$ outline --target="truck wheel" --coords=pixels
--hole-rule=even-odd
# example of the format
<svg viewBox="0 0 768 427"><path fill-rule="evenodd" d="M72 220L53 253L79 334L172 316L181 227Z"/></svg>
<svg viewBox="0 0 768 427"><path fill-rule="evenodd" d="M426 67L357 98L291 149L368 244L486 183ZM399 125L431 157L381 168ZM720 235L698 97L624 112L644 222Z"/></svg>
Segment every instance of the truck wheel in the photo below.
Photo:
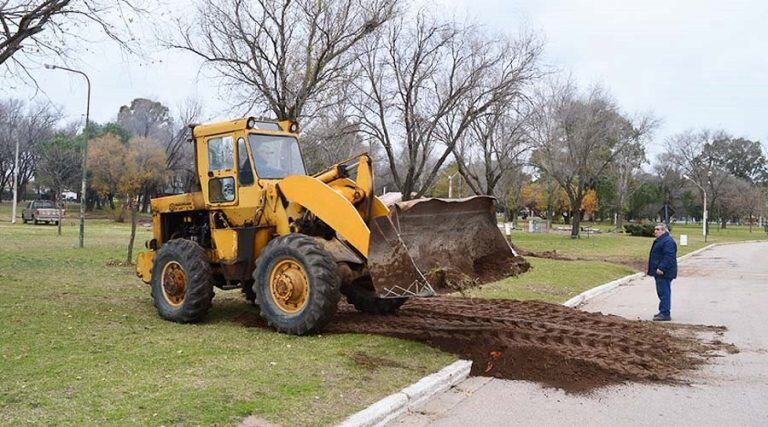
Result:
<svg viewBox="0 0 768 427"><path fill-rule="evenodd" d="M348 303L353 305L356 310L365 313L386 315L394 313L409 299L405 297L399 298L379 298L373 291L357 285L350 285L345 290L345 295Z"/></svg>
<svg viewBox="0 0 768 427"><path fill-rule="evenodd" d="M212 280L211 268L203 248L194 242L184 239L176 239L168 242L160 247L154 259L151 282L151 293L157 310L161 317L175 322L184 323L196 322L203 318L211 307L214 294Z"/></svg>
<svg viewBox="0 0 768 427"><path fill-rule="evenodd" d="M253 274L254 280L253 288L261 314L273 328L280 332L296 335L301 335L316 332L329 322L336 311L340 296L340 286L341 282L336 269L336 265L331 255L311 237L296 233L275 238L268 244L260 255Z"/></svg>

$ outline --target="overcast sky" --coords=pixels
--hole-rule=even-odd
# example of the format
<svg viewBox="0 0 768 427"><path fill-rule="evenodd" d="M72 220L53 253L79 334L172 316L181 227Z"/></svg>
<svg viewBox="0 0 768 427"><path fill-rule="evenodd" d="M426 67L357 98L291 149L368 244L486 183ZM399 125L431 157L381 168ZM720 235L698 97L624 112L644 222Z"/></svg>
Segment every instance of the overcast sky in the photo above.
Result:
<svg viewBox="0 0 768 427"><path fill-rule="evenodd" d="M663 122L649 151L653 154L659 152L665 136L696 127L721 128L735 135L766 141L768 137L768 95L768 1L648 0L641 1L531 0L444 0L442 10L463 19L467 17L496 31L515 33L522 25L536 32L546 40L545 57L547 63L572 75L581 86L600 84L607 88L626 112L652 113ZM220 95L212 71L198 73L200 63L190 55L174 52L155 52L150 60L124 57L114 45L104 44L95 47L81 58L79 66L90 75L93 83L92 119L101 122L113 120L119 108L138 96L156 99L173 108L190 96L203 99L209 118L227 118L227 105ZM48 99L61 106L69 120L81 119L84 108L84 86L80 78L63 72L40 69L34 71L44 92L36 95L38 99ZM30 99L35 91L9 81L0 91L0 95Z"/></svg>

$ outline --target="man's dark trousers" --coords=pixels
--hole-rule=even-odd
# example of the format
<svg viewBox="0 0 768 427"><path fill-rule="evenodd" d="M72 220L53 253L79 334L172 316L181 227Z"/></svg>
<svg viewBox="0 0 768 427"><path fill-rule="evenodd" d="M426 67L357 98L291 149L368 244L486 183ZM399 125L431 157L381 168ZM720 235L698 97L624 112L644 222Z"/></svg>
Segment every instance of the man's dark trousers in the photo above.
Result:
<svg viewBox="0 0 768 427"><path fill-rule="evenodd" d="M670 316L671 302L671 280L661 277L655 277L655 281L657 293L659 300L659 313L665 316Z"/></svg>

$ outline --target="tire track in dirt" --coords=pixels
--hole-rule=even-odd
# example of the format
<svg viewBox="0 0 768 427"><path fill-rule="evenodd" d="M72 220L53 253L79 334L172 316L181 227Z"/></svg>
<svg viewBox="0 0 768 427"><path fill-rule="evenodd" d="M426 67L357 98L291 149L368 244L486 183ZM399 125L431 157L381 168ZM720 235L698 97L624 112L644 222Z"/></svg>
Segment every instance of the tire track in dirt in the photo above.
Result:
<svg viewBox="0 0 768 427"><path fill-rule="evenodd" d="M668 383L685 383L686 373L700 365L722 348L717 340L706 344L694 335L703 328L707 331L722 334L723 327L701 327L689 330L678 325L670 328L648 322L631 321L617 316L586 312L558 305L534 301L496 300L437 297L411 300L395 315L384 316L359 313L345 303L325 330L334 333L366 333L415 340L473 361L472 374L502 378L528 380L574 392L587 392L599 387L631 381L648 381Z"/></svg>

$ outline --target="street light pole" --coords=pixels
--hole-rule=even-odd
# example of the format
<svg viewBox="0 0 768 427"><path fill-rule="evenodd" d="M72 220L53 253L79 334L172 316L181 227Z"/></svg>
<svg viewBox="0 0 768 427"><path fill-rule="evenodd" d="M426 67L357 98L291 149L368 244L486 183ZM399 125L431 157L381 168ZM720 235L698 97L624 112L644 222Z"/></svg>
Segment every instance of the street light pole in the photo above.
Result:
<svg viewBox="0 0 768 427"><path fill-rule="evenodd" d="M91 83L87 74L81 71L55 65L45 64L45 68L50 69L59 69L81 75L85 78L87 85L87 93L86 114L84 134L84 139L82 157L81 163L82 173L80 205L79 244L79 249L84 247L85 206L86 191L87 187L87 162L89 131L89 117L90 107Z"/></svg>
<svg viewBox="0 0 768 427"><path fill-rule="evenodd" d="M707 201L707 194L706 189L697 182L692 179L687 175L682 176L692 182L702 190L703 194L703 232L705 244L707 241L708 230L708 226L707 222L708 220Z"/></svg>
<svg viewBox="0 0 768 427"><path fill-rule="evenodd" d="M19 162L19 139L17 136L15 147L14 167L13 182L13 191L12 212L12 216L11 220L12 224L16 223L17 204L18 192L18 184Z"/></svg>
<svg viewBox="0 0 768 427"><path fill-rule="evenodd" d="M458 172L456 172L448 176L449 180L448 197L450 199L451 199L453 194L452 187L453 189L453 180L454 176L458 174Z"/></svg>

